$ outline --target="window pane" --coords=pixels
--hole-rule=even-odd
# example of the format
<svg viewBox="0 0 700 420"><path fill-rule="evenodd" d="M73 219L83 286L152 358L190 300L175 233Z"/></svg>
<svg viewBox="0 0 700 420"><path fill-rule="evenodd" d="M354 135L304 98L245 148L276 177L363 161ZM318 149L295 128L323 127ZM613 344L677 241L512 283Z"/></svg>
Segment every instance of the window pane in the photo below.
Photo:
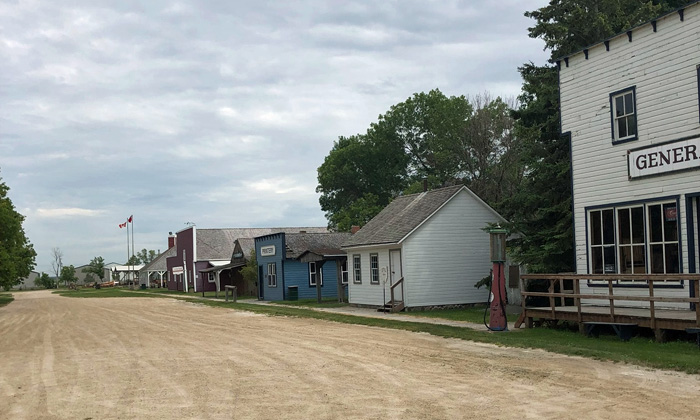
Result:
<svg viewBox="0 0 700 420"><path fill-rule="evenodd" d="M615 246L608 246L603 248L604 260L604 264L605 274L612 274L617 273L615 262Z"/></svg>
<svg viewBox="0 0 700 420"><path fill-rule="evenodd" d="M636 207L631 209L632 225L632 237L633 243L640 244L645 243L644 234L644 226L643 207Z"/></svg>
<svg viewBox="0 0 700 420"><path fill-rule="evenodd" d="M666 273L679 273L679 267L678 244L665 244L666 269Z"/></svg>
<svg viewBox="0 0 700 420"><path fill-rule="evenodd" d="M676 207L675 203L669 203L663 205L664 215L663 214L664 226L664 241L678 241L677 216Z"/></svg>
<svg viewBox="0 0 700 420"><path fill-rule="evenodd" d="M636 117L634 114L627 117L626 116L628 135L631 136L635 135L637 134L636 121Z"/></svg>
<svg viewBox="0 0 700 420"><path fill-rule="evenodd" d="M664 264L663 245L657 244L659 245L653 245L649 248L651 248L651 273L664 273Z"/></svg>
<svg viewBox="0 0 700 420"><path fill-rule="evenodd" d="M620 244L631 244L631 240L630 215L630 209L622 209L618 211L619 238Z"/></svg>
<svg viewBox="0 0 700 420"><path fill-rule="evenodd" d="M622 116L624 111L624 100L622 96L619 96L615 98L615 115L618 117Z"/></svg>
<svg viewBox="0 0 700 420"><path fill-rule="evenodd" d="M624 95L625 108L624 113L627 115L632 114L634 111L634 106L632 93L631 92Z"/></svg>
<svg viewBox="0 0 700 420"><path fill-rule="evenodd" d="M590 213L590 218L591 228L590 226L591 234L591 245L598 245L602 244L601 227L601 211L594 211Z"/></svg>
<svg viewBox="0 0 700 420"><path fill-rule="evenodd" d="M596 247L591 249L592 259L592 274L603 274L602 247Z"/></svg>
<svg viewBox="0 0 700 420"><path fill-rule="evenodd" d="M661 242L663 239L662 233L661 214L661 205L653 205L649 207L649 218L650 238L651 242Z"/></svg>
<svg viewBox="0 0 700 420"><path fill-rule="evenodd" d="M612 209L610 210L603 210L603 244L614 244L614 233L615 229L614 224L614 213Z"/></svg>
<svg viewBox="0 0 700 420"><path fill-rule="evenodd" d="M622 138L627 137L628 133L627 132L626 118L620 118L622 119L617 120L618 128L618 138Z"/></svg>
<svg viewBox="0 0 700 420"><path fill-rule="evenodd" d="M629 274L633 273L632 246L624 246L619 248L620 273L625 274Z"/></svg>
<svg viewBox="0 0 700 420"><path fill-rule="evenodd" d="M632 246L632 259L633 263L632 267L633 271L633 274L641 274L646 273L646 268L645 247L642 245L638 246Z"/></svg>

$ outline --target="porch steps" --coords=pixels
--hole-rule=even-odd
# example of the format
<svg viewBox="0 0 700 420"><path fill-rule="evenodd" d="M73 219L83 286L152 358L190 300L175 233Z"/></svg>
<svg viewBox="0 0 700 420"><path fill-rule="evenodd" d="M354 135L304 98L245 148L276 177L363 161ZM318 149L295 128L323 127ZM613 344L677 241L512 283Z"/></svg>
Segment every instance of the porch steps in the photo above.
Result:
<svg viewBox="0 0 700 420"><path fill-rule="evenodd" d="M403 311L405 308L404 303L403 301L399 301L393 302L394 301L390 301L386 303L381 307L376 310L379 312L390 313Z"/></svg>

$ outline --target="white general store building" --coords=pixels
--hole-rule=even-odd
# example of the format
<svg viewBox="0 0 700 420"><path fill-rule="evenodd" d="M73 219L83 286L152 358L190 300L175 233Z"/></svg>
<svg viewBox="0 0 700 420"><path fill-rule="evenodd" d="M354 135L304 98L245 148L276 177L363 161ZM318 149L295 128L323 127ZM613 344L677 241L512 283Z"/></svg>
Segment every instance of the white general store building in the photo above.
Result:
<svg viewBox="0 0 700 420"><path fill-rule="evenodd" d="M699 242L700 216L700 110L698 80L700 76L700 5L696 2L560 60L561 132L570 137L571 145L576 267L577 274L695 273L700 271ZM657 296L693 297L693 291L687 281L669 281L664 284L654 283ZM643 281L619 281L615 282L615 293L646 296L648 285ZM582 293L608 293L607 283L590 281L582 284ZM687 308L687 304L665 303L667 307Z"/></svg>

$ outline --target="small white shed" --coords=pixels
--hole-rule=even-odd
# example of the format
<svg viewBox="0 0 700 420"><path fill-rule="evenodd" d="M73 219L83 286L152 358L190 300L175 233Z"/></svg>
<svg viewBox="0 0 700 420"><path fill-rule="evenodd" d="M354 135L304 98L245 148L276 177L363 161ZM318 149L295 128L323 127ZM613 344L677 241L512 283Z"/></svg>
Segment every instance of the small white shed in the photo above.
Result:
<svg viewBox="0 0 700 420"><path fill-rule="evenodd" d="M342 245L348 256L349 284L349 302L356 305L381 307L390 301L391 286L399 283L402 278L403 288L394 286L395 300L401 300L401 307L412 308L468 304L486 302L488 293L484 288L478 289L474 287L477 282L489 274L492 266L489 256L489 234L483 230L489 223L501 223L505 219L466 187L459 185L398 197Z"/></svg>

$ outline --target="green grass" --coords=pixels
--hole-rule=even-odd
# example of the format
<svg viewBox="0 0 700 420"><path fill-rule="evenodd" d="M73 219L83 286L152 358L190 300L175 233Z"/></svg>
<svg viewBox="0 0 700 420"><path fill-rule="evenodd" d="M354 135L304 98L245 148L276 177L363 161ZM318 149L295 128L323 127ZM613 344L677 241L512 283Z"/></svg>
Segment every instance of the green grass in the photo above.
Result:
<svg viewBox="0 0 700 420"><path fill-rule="evenodd" d="M422 311L412 311L404 313L407 315L418 317L436 318L457 321L462 321L474 323L483 324L485 307L484 305L479 305L473 307L457 309L441 309ZM508 314L507 317L509 322L513 322L517 319L518 315L512 314ZM488 322L489 316L487 313L486 321Z"/></svg>
<svg viewBox="0 0 700 420"><path fill-rule="evenodd" d="M628 363L646 367L673 370L694 374L700 373L700 352L694 342L678 341L666 343L656 343L652 339L637 337L627 342L623 342L613 335L602 335L598 338L589 338L577 332L564 329L541 328L523 329L507 332L491 333L487 331L441 325L348 315L315 310L286 304L282 305L258 305L240 301L235 304L218 299L194 299L192 295L181 292L168 293L162 292L154 294L120 289L81 289L77 291L62 291L54 292L64 296L79 297L131 297L135 296L152 297L171 297L208 306L250 311L271 316L282 316L317 319L348 324L371 326L425 333L441 337L475 341L509 347L541 349L561 354L586 357L601 360ZM450 311L429 311L446 313Z"/></svg>
<svg viewBox="0 0 700 420"><path fill-rule="evenodd" d="M14 300L14 299L11 293L0 293L0 307L6 306L7 305Z"/></svg>
<svg viewBox="0 0 700 420"><path fill-rule="evenodd" d="M118 287L112 287L108 288L103 288L99 289L89 288L81 288L74 290L67 289L55 291L52 293L67 297L90 298L126 297L160 297L157 295L150 295L143 293L140 294L130 290Z"/></svg>
<svg viewBox="0 0 700 420"><path fill-rule="evenodd" d="M323 298L321 303L318 303L316 298L311 299L300 299L296 301L273 301L274 304L297 307L318 308L331 308L344 307L349 305L346 303L339 303L337 298Z"/></svg>

